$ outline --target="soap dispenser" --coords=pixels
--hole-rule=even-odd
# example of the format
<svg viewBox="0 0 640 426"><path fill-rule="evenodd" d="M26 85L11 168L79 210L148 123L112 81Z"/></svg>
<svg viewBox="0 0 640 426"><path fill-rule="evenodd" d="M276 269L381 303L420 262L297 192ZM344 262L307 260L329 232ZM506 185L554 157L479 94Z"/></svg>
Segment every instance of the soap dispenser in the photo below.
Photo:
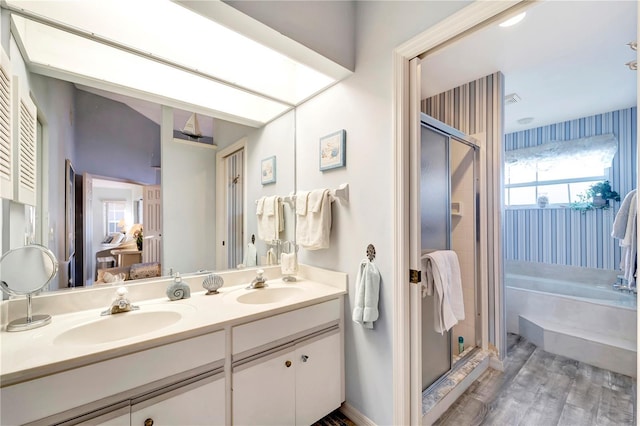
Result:
<svg viewBox="0 0 640 426"><path fill-rule="evenodd" d="M176 272L173 283L170 284L167 289L166 294L169 299L173 301L190 297L190 288L187 284L183 282L178 272Z"/></svg>

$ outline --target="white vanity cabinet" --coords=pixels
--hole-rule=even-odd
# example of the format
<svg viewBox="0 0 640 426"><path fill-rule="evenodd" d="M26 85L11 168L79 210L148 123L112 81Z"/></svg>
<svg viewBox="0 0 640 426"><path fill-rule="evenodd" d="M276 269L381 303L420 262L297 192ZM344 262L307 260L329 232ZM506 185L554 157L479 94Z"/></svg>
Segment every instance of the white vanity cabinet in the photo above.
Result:
<svg viewBox="0 0 640 426"><path fill-rule="evenodd" d="M343 388L342 337L340 325L341 300L337 299L233 328L235 350L242 348L245 352L234 355L232 378L232 423L236 425L309 425L338 408L343 400ZM243 336L249 332L255 336L253 348L247 348L248 342ZM264 335L269 335L270 344L264 342Z"/></svg>

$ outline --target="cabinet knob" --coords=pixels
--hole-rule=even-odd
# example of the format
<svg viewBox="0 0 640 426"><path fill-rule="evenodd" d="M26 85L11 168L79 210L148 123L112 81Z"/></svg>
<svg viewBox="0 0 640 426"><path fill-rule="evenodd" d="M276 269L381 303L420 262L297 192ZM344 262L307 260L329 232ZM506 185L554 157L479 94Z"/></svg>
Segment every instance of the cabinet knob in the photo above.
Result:
<svg viewBox="0 0 640 426"><path fill-rule="evenodd" d="M153 419L149 418L147 418L144 422L144 426L153 426L154 422Z"/></svg>
<svg viewBox="0 0 640 426"><path fill-rule="evenodd" d="M288 369L292 364L292 362L288 360L285 362L285 365Z"/></svg>
<svg viewBox="0 0 640 426"><path fill-rule="evenodd" d="M302 355L301 358L302 362L307 362L309 358L310 357L306 355Z"/></svg>

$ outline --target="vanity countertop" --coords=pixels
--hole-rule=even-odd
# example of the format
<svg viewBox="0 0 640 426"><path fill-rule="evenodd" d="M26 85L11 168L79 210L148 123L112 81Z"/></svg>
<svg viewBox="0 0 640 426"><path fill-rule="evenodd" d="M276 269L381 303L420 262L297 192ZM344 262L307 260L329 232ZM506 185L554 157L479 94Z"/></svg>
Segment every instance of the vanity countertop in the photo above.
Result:
<svg viewBox="0 0 640 426"><path fill-rule="evenodd" d="M107 306L52 315L52 324L32 330L19 332L0 332L0 385L4 387L24 381L128 354L224 329L229 326L240 324L316 304L346 294L346 274L326 271L329 275L337 274L338 280L331 279L329 284L303 278L296 282L286 283L280 278L267 280L268 289L247 290L245 283L221 287L217 295L205 295L205 291L195 291L192 283L191 298L172 301L165 297L140 300L130 297L132 304L140 306L139 310L107 316L99 315ZM181 318L175 322L136 336L103 342L97 335L91 344L68 341L60 337L69 335L68 331L92 322L115 320L126 315L135 315L153 311L168 311L178 313ZM296 288L301 291L284 291L287 295L283 300L268 303L240 303L237 298L256 292L267 291L280 288ZM316 270L310 278L321 276L325 271L307 267ZM115 286L108 289L115 294ZM165 283L158 283L164 287Z"/></svg>

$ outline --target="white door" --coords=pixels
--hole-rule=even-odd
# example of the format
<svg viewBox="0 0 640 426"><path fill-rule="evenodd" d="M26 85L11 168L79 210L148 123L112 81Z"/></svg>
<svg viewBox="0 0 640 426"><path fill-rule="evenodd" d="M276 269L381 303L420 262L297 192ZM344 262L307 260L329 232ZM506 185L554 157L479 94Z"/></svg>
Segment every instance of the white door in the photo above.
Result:
<svg viewBox="0 0 640 426"><path fill-rule="evenodd" d="M133 400L131 408L131 426L146 426L150 424L157 426L168 425L227 425L225 417L225 382L224 377L211 376L193 383L165 392L151 398L140 401Z"/></svg>
<svg viewBox="0 0 640 426"><path fill-rule="evenodd" d="M298 364L295 352L292 350L288 352L270 355L246 365L241 365L234 368L232 389L233 397L232 401L233 405L232 411L233 415L232 424L237 425L285 426L296 424L295 393L295 364Z"/></svg>
<svg viewBox="0 0 640 426"><path fill-rule="evenodd" d="M93 175L84 172L83 177L83 249L83 277L84 285L89 285L93 282L96 272L94 269L95 253L93 249Z"/></svg>
<svg viewBox="0 0 640 426"><path fill-rule="evenodd" d="M341 378L340 335L337 331L333 334L300 347L296 351L295 359L296 363L296 425L310 425L341 406Z"/></svg>
<svg viewBox="0 0 640 426"><path fill-rule="evenodd" d="M143 251L142 262L161 262L162 254L162 220L161 185L150 185L143 188L143 233L144 237L143 244Z"/></svg>

